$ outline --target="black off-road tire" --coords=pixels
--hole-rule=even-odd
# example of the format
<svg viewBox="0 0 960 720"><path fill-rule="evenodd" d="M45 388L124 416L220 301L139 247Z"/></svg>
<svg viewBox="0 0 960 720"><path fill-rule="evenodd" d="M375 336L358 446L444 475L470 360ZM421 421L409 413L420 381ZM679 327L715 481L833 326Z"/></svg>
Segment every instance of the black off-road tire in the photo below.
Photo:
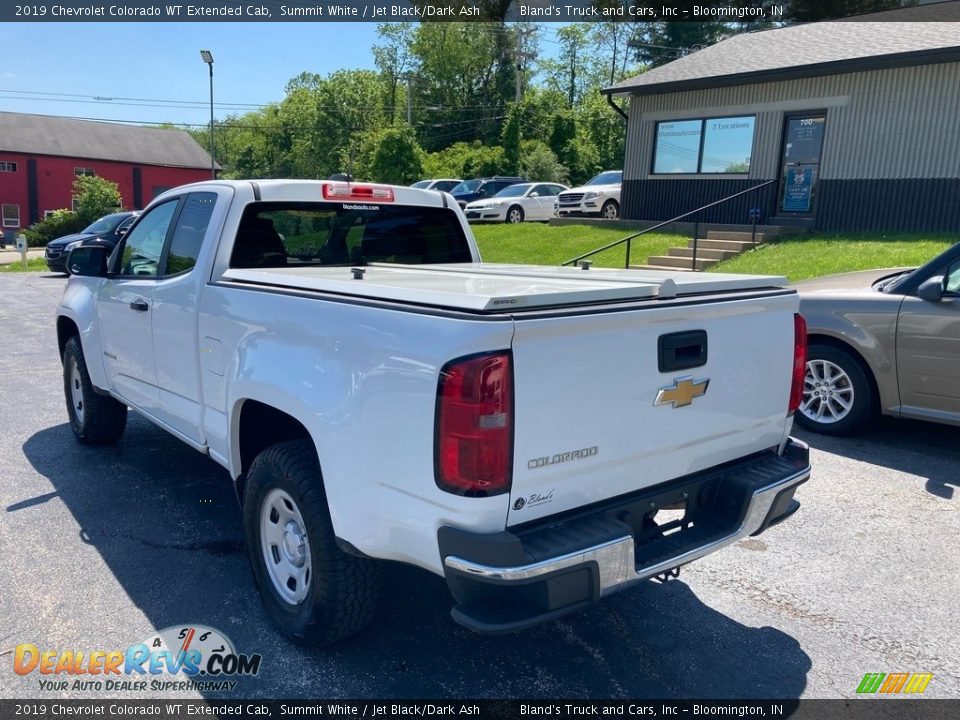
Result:
<svg viewBox="0 0 960 720"><path fill-rule="evenodd" d="M804 396L795 417L798 423L806 429L823 434L838 436L854 434L866 428L876 416L876 401L874 388L862 364L850 352L830 344L813 343L808 346L806 370L804 384ZM842 390L845 401L852 394L852 405L839 419L832 419L829 403L825 408L824 419L820 421L804 413L804 407L817 390L817 374L824 375L822 369L825 364L839 370L843 374L830 388L836 393ZM810 414L815 414L822 400L816 398L809 408Z"/></svg>
<svg viewBox="0 0 960 720"><path fill-rule="evenodd" d="M278 443L261 452L252 462L248 476L243 511L246 543L257 588L269 617L279 630L296 642L306 645L327 645L361 631L373 618L379 601L381 585L381 566L379 562L347 554L338 547L330 518L321 471L314 446L309 440L295 440ZM261 541L261 511L265 500L273 489L281 489L294 501L305 525L305 532L309 547L311 572L306 597L297 604L292 604L279 594L268 571Z"/></svg>
<svg viewBox="0 0 960 720"><path fill-rule="evenodd" d="M87 368L80 339L75 335L69 339L65 345L63 356L64 391L70 426L77 440L88 445L112 445L117 443L123 434L127 423L128 407L110 396L97 393L92 385Z"/></svg>
<svg viewBox="0 0 960 720"><path fill-rule="evenodd" d="M510 207L507 211L505 219L505 223L520 223L524 221L525 215L523 208L517 205L515 205ZM516 218L514 220L514 213Z"/></svg>

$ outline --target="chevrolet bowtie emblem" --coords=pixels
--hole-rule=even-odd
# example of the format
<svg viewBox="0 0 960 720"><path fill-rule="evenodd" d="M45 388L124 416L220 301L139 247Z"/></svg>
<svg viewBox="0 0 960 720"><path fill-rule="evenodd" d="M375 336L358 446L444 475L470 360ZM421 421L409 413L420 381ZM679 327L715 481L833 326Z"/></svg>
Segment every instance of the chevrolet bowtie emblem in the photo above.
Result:
<svg viewBox="0 0 960 720"><path fill-rule="evenodd" d="M693 399L705 395L709 383L709 379L694 380L692 376L685 376L675 379L672 385L660 387L654 402L655 406L671 404L675 408L683 407L692 404Z"/></svg>

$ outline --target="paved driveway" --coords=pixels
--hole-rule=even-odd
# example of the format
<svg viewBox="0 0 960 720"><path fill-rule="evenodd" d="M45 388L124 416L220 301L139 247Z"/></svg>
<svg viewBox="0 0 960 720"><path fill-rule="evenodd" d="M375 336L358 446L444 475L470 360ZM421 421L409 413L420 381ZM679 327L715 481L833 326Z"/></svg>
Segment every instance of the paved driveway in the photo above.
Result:
<svg viewBox="0 0 960 720"><path fill-rule="evenodd" d="M242 652L263 654L262 672L229 695L208 692L208 697L693 697L851 697L864 672L933 672L926 696L960 698L960 537L960 447L958 430L913 422L883 421L873 435L855 440L800 435L813 445L814 478L797 493L804 507L788 523L684 569L679 579L664 586L648 583L558 622L513 635L486 638L469 633L448 619L450 600L442 580L417 569L393 568L392 587L376 624L360 637L325 651L292 646L265 622L244 555L239 517L225 471L134 415L118 447L92 450L75 444L66 422L52 316L65 279L32 273L0 276L0 613L0 697L140 697L134 693L41 692L36 673L21 678L12 672L11 650L19 643L31 642L46 650L120 650L167 626L198 622L224 631ZM197 697L197 692L157 692L157 696Z"/></svg>

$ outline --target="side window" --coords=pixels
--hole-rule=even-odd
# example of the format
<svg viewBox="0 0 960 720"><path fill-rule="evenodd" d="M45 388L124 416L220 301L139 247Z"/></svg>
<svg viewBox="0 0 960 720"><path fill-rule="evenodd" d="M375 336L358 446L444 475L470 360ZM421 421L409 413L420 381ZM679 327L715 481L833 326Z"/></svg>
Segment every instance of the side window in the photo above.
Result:
<svg viewBox="0 0 960 720"><path fill-rule="evenodd" d="M189 194L184 202L174 231L166 261L165 275L172 275L187 272L193 268L197 262L202 244L217 198L215 193L202 192Z"/></svg>
<svg viewBox="0 0 960 720"><path fill-rule="evenodd" d="M125 236L120 261L119 275L127 276L157 276L159 272L161 254L168 231L178 203L176 198L158 206L142 217L139 223Z"/></svg>
<svg viewBox="0 0 960 720"><path fill-rule="evenodd" d="M960 262L958 262L949 268L945 278L944 291L953 294L960 294Z"/></svg>
<svg viewBox="0 0 960 720"><path fill-rule="evenodd" d="M536 186L534 190L538 195L540 197L546 197L555 196L557 193L556 186L550 185L541 184Z"/></svg>

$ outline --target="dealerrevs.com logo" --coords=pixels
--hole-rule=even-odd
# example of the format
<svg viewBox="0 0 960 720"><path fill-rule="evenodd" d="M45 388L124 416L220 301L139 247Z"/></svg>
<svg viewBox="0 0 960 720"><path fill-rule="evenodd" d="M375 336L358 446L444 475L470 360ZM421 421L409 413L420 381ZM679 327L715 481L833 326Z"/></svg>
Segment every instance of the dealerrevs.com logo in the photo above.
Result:
<svg viewBox="0 0 960 720"><path fill-rule="evenodd" d="M231 691L235 689L238 677L258 675L262 659L261 654L239 654L230 639L213 628L195 624L168 627L123 650L60 650L42 649L30 642L17 645L14 652L14 672L21 676L37 675L40 691L172 691L176 690Z"/></svg>

